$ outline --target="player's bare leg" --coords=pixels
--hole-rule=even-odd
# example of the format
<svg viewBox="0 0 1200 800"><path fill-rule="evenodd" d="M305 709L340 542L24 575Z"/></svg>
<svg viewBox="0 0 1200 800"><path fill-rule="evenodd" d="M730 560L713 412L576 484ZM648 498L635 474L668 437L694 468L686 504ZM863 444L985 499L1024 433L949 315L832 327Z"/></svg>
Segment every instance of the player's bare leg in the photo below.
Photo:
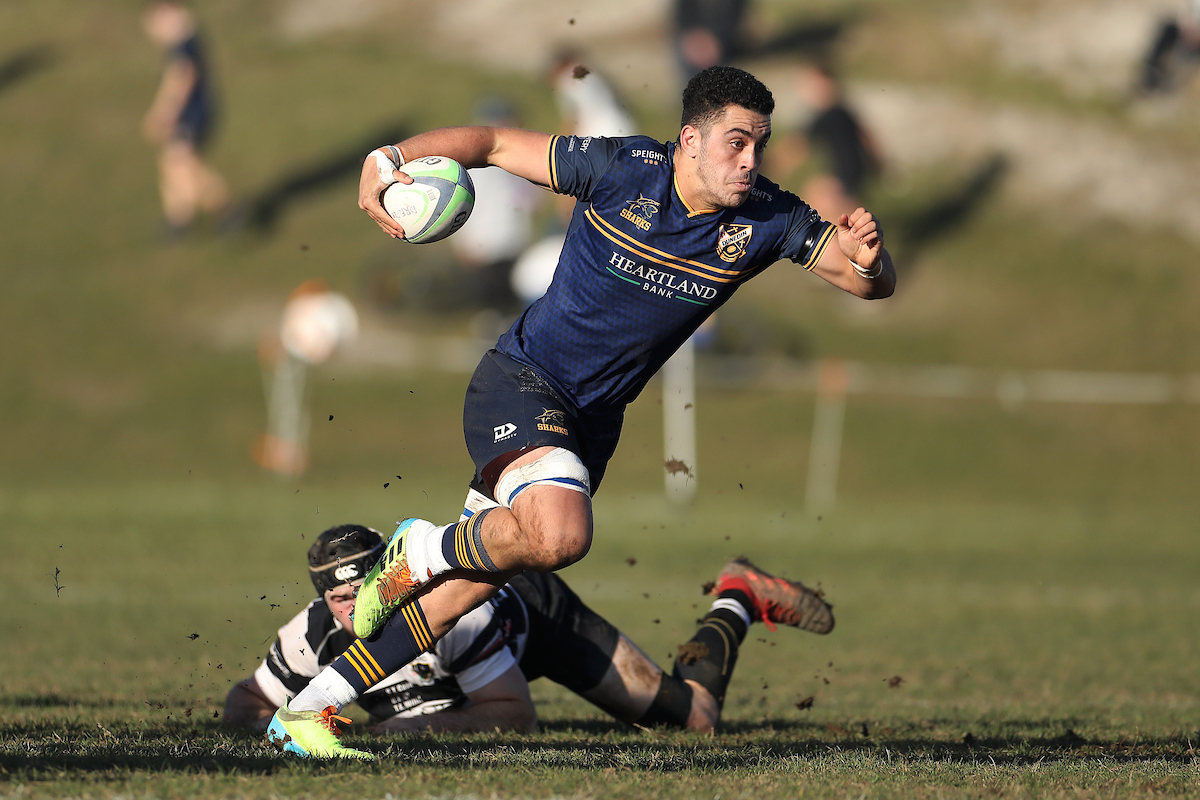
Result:
<svg viewBox="0 0 1200 800"><path fill-rule="evenodd" d="M495 493L512 507L500 506L475 492L460 523L440 527L419 519L402 521L380 560L366 576L357 596L353 620L358 639L296 698L296 708L316 711L328 704L338 709L435 644L464 614L489 599L516 571L551 571L576 561L588 552L593 534L588 472L576 454L559 448L538 448L512 461L500 475Z"/></svg>
<svg viewBox="0 0 1200 800"><path fill-rule="evenodd" d="M635 724L644 718L659 694L662 682L678 680L665 674L657 664L629 638L621 633L612 657L612 663L598 685L581 695L618 719ZM685 680L691 691L690 705L685 716L679 715L674 723L693 731L712 732L720 718L720 706L706 687L692 680Z"/></svg>
<svg viewBox="0 0 1200 800"><path fill-rule="evenodd" d="M717 597L692 639L680 646L672 675L667 675L645 653L621 633L619 637L610 664L600 682L582 695L621 720L642 725L663 724L711 733L719 722L727 687L738 657L738 650L752 623L761 622L773 630L777 622L817 633L828 633L834 625L830 608L819 595L798 582L773 577L741 557L728 563L722 570L712 591Z"/></svg>
<svg viewBox="0 0 1200 800"><path fill-rule="evenodd" d="M438 526L423 520L405 520L398 528L379 563L364 579L355 613L355 632L362 638L372 637L394 612L416 595L424 584L438 576L453 571L484 574L529 571L555 571L576 562L588 552L592 539L592 516L587 471L576 455L560 448L538 447L517 458L501 472L495 490L511 507L490 503L454 525ZM441 603L428 625L439 628L449 619L451 623L472 607L473 598L468 597L443 609Z"/></svg>
<svg viewBox="0 0 1200 800"><path fill-rule="evenodd" d="M491 599L517 572L504 572L484 575L454 573L441 576L430 582L418 595L413 602L420 605L434 639L439 639L451 629L460 617Z"/></svg>
<svg viewBox="0 0 1200 800"><path fill-rule="evenodd" d="M435 642L447 633L461 616L494 596L515 573L468 574L462 572L435 577L421 588L419 595L406 603L369 639L360 639L310 682L290 703L291 710L317 713L330 706L339 711L375 684L433 646Z"/></svg>
<svg viewBox="0 0 1200 800"><path fill-rule="evenodd" d="M493 510L483 524L482 533L483 542L493 562L501 570L557 571L582 559L590 549L593 532L591 500L587 494L550 485L531 486L517 498L511 509L499 508ZM555 448L541 447L530 451L514 461L501 473L501 481L513 471L537 462Z"/></svg>

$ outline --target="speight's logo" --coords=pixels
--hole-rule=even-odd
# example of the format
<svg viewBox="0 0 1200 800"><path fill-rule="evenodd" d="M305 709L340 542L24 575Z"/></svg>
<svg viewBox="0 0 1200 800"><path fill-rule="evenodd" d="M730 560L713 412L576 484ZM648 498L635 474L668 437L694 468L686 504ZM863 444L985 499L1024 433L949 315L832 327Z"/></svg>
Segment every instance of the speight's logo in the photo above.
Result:
<svg viewBox="0 0 1200 800"><path fill-rule="evenodd" d="M732 263L745 254L747 246L752 236L752 225L723 224L719 226L717 251L721 259L726 262Z"/></svg>
<svg viewBox="0 0 1200 800"><path fill-rule="evenodd" d="M651 225L651 218L659 211L660 203L655 200L639 195L639 199L627 201L627 208L621 209L620 216L629 221L643 231L648 231Z"/></svg>
<svg viewBox="0 0 1200 800"><path fill-rule="evenodd" d="M542 413L536 417L538 423L536 428L540 431L544 431L556 433L562 435L569 435L568 429L564 426L566 419L566 415L564 411L555 409L544 409Z"/></svg>

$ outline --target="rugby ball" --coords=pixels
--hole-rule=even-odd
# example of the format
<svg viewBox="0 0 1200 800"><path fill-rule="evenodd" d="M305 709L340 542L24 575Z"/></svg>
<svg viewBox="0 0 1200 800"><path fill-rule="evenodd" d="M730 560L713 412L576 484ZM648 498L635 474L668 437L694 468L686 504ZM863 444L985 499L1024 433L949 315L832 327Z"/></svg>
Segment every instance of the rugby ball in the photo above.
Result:
<svg viewBox="0 0 1200 800"><path fill-rule="evenodd" d="M454 160L443 156L425 156L407 162L399 169L413 179L413 184L392 183L381 194L381 203L389 215L401 225L405 232L405 241L412 243L430 243L444 239L459 229L469 218L474 206L474 186L467 169Z"/></svg>

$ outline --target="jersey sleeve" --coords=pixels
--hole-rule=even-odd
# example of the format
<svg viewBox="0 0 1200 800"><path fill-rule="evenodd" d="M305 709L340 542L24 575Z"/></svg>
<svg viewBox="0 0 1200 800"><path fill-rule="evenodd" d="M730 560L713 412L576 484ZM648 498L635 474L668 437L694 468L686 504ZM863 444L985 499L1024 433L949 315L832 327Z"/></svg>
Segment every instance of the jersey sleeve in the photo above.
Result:
<svg viewBox="0 0 1200 800"><path fill-rule="evenodd" d="M486 603L461 618L446 636L439 641L435 648L436 653L453 675L463 693L470 694L495 680L517 663L504 634L504 627L492 604Z"/></svg>
<svg viewBox="0 0 1200 800"><path fill-rule="evenodd" d="M255 680L266 696L280 706L304 688L320 671L317 654L307 638L310 627L310 618L318 601L313 602L278 630L278 635L267 656L254 673Z"/></svg>
<svg viewBox="0 0 1200 800"><path fill-rule="evenodd" d="M795 204L789 215L789 222L782 246L781 256L792 260L806 270L812 270L834 238L837 229L835 225L820 218L816 211L795 197Z"/></svg>
<svg viewBox="0 0 1200 800"><path fill-rule="evenodd" d="M597 183L608 171L617 153L626 142L627 138L586 137L557 135L552 137L549 152L550 188L556 193L570 195L582 200L588 200Z"/></svg>

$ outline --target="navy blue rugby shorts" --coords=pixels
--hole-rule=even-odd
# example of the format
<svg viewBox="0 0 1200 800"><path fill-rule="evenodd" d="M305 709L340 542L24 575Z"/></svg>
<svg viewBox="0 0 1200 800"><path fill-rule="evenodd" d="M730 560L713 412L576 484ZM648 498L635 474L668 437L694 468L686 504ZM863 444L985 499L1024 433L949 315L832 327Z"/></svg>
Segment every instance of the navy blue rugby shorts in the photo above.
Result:
<svg viewBox="0 0 1200 800"><path fill-rule="evenodd" d="M546 381L539 371L494 350L485 353L468 386L464 406L464 431L467 448L476 468L472 488L494 499L493 489L503 469L525 451L541 446L560 447L576 453L589 471L591 491L594 495L618 443L624 413L602 418L584 417Z"/></svg>

